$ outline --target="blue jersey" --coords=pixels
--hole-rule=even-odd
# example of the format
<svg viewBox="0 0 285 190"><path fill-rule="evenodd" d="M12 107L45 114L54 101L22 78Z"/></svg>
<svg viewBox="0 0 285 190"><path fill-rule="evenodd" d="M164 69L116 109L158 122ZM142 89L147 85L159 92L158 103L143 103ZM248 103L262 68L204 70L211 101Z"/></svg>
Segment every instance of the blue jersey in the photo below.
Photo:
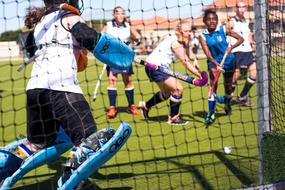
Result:
<svg viewBox="0 0 285 190"><path fill-rule="evenodd" d="M209 48L211 54L215 60L219 63L220 63L223 57L225 52L228 47L227 39L225 30L223 26L219 26L221 27L217 27L215 31L211 33L209 33L209 31L207 29L202 32L202 37L206 42ZM233 63L234 56L231 52L227 57L224 63L224 67L223 65L224 70L228 71L233 70L234 66L234 61ZM208 60L208 64L209 68L211 68L215 67L215 64L214 64Z"/></svg>

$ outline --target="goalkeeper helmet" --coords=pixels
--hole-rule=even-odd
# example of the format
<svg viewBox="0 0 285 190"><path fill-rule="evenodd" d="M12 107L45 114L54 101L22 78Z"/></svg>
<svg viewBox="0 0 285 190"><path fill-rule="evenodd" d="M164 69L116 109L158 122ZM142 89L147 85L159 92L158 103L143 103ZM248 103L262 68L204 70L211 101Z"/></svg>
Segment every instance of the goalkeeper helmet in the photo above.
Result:
<svg viewBox="0 0 285 190"><path fill-rule="evenodd" d="M49 5L56 4L67 3L72 6L78 8L79 8L78 4L78 0L44 0L44 2L46 6Z"/></svg>

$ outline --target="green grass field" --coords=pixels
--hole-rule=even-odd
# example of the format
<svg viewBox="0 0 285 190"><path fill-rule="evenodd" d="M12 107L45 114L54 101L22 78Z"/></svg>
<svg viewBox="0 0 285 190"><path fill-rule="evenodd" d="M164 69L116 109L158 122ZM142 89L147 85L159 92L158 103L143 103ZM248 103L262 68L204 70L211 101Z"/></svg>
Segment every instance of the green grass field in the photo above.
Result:
<svg viewBox="0 0 285 190"><path fill-rule="evenodd" d="M251 90L251 96L255 106L251 108L243 107L234 102L232 116L226 116L223 109L223 105L217 105L217 119L214 125L207 128L204 124L204 118L207 113L207 87L195 87L183 82L184 89L183 100L181 112L189 124L185 126L171 126L166 123L169 110L166 101L151 110L149 121L144 121L141 116L135 117L126 113L127 105L122 82L118 85L118 101L119 113L116 119L108 120L105 115L105 110L109 104L107 96L107 78L105 73L96 102L92 101L93 92L103 64L96 67L95 62L91 59L87 71L79 74L80 84L90 105L99 128L110 126L117 128L122 120L131 123L133 132L128 142L115 157L90 178L90 182L85 189L205 189L231 189L258 184L258 175L257 122L256 87ZM1 122L1 138L0 145L4 145L13 140L20 134L25 134L26 127L25 112L25 96L24 89L28 81L31 66L19 74L16 70L20 62L12 62L0 62L1 75L0 80L0 89L5 91L1 93L0 106L1 114L0 118ZM55 189L57 179L61 173L61 166L64 161L64 155L58 161L33 170L15 185L14 189L35 189L46 190ZM141 100L148 100L158 89L155 84L148 82L143 66L135 66L133 79L135 87L135 100L137 104ZM223 146L233 146L232 154L223 154ZM235 93L242 89L244 81L239 81L239 85ZM183 71L183 67L176 63L175 70ZM200 64L204 71L206 66L205 59ZM222 85L219 89L219 94L223 94Z"/></svg>

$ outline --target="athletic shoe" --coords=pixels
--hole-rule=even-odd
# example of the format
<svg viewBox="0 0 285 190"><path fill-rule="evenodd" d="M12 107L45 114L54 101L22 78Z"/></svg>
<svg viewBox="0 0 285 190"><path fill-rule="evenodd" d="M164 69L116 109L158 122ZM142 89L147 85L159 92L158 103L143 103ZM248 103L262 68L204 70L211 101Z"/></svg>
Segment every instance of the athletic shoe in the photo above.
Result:
<svg viewBox="0 0 285 190"><path fill-rule="evenodd" d="M145 120L149 119L149 114L148 116L150 109L149 110L146 106L146 102L142 101L140 101L139 104L139 106L138 106L141 110L142 116L143 116Z"/></svg>
<svg viewBox="0 0 285 190"><path fill-rule="evenodd" d="M117 114L117 110L115 106L110 106L110 107L107 112L107 117L110 119L115 118Z"/></svg>
<svg viewBox="0 0 285 190"><path fill-rule="evenodd" d="M73 166L69 165L70 166L65 166L63 170L62 176L59 178L58 183L58 187L60 187L68 180L79 165L78 165L74 167L74 165ZM75 188L75 190L81 190L83 187L85 183L85 180L82 180ZM73 158L69 158L66 164L73 164L75 162L76 162Z"/></svg>
<svg viewBox="0 0 285 190"><path fill-rule="evenodd" d="M226 115L231 115L232 113L232 109L230 104L225 104L224 108Z"/></svg>
<svg viewBox="0 0 285 190"><path fill-rule="evenodd" d="M237 98L237 102L242 105L244 106L251 107L253 106L253 103L251 102L247 96L243 97L238 96Z"/></svg>
<svg viewBox="0 0 285 190"><path fill-rule="evenodd" d="M136 115L140 115L140 112L134 104L132 105L129 107L128 106L127 112L130 114Z"/></svg>
<svg viewBox="0 0 285 190"><path fill-rule="evenodd" d="M167 123L171 125L184 125L188 124L188 121L182 119L179 114L172 117L170 116L168 116L168 122Z"/></svg>
<svg viewBox="0 0 285 190"><path fill-rule="evenodd" d="M208 113L207 117L205 119L205 124L208 126L214 123L215 119L215 113L210 114L212 113Z"/></svg>
<svg viewBox="0 0 285 190"><path fill-rule="evenodd" d="M103 146L105 144L112 138L116 131L114 130L116 129L111 128L107 127L109 128L105 128L96 132L97 134L98 139L100 143L100 146Z"/></svg>

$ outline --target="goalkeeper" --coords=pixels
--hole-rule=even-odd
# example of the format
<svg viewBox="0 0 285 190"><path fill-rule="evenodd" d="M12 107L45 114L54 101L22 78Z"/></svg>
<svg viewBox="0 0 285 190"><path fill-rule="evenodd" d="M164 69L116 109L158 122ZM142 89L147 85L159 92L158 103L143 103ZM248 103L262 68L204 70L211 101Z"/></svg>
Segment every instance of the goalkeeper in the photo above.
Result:
<svg viewBox="0 0 285 190"><path fill-rule="evenodd" d="M71 189L79 185L76 180L72 182L69 178L75 179L74 175L79 179L85 179L88 172L94 171L94 163L87 165L94 158L101 155L95 153L116 134L114 129L108 128L97 131L97 127L88 103L85 99L77 78L77 72L85 68L87 59L86 54L81 49L88 50L94 54L97 59L114 68L123 69L129 67L134 57L133 52L123 43L105 33L98 33L86 25L83 20L79 15L78 4L77 0L44 0L45 8L34 8L30 9L26 17L25 24L30 28L34 28L32 34L26 44L26 48L30 56L37 55L32 70L31 77L27 85L26 91L27 97L26 101L27 117L27 138L13 142L0 150L0 178L3 182L0 188L2 190L7 189L11 186L26 173L36 167L45 163L56 159L74 145L62 176L59 181L59 189ZM106 158L110 159L126 140L131 131L127 123L123 123L123 135L118 137L121 139L120 144L113 145L112 150ZM86 169L73 175L73 170L78 169ZM68 182L73 185L68 186L63 183ZM98 165L103 164L101 158Z"/></svg>

